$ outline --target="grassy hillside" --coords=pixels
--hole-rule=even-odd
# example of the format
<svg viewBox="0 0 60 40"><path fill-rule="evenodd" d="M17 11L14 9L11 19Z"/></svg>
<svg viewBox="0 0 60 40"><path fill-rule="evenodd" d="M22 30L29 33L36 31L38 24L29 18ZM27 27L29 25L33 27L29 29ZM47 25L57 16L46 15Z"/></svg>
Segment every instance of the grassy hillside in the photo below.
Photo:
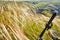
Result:
<svg viewBox="0 0 60 40"><path fill-rule="evenodd" d="M45 16L41 14L38 15L37 13L33 12L32 7L31 7L26 4L22 2L18 3L20 4L14 2L12 3L8 2L10 3L5 3L4 1L4 5L2 2L2 5L0 7L0 40L37 40L37 39L39 35L45 27L45 25L50 18L50 17ZM57 31L60 32L60 18L56 17L53 22L53 26L52 29ZM43 37L44 40L51 40L50 35L49 37L48 32L46 32Z"/></svg>

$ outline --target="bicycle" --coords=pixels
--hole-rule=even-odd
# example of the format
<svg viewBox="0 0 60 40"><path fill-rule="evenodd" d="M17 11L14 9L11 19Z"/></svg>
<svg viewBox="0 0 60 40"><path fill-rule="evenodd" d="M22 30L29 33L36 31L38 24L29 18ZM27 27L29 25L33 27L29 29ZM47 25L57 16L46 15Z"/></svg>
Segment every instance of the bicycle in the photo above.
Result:
<svg viewBox="0 0 60 40"><path fill-rule="evenodd" d="M53 40L60 40L60 36L56 36L59 35L60 35L60 32L58 32L54 30L49 30L49 32L48 33Z"/></svg>
<svg viewBox="0 0 60 40"><path fill-rule="evenodd" d="M54 9L55 10L51 9L51 12L54 14L52 16L48 22L45 26L45 27L41 34L39 35L38 40L44 40L42 38L46 30L48 30L53 26L52 22L53 20L56 16L58 12L58 11ZM51 34L55 33L57 34L58 32L60 34L59 32L54 31L50 30L52 31L49 31L49 34L53 40L60 40L60 38Z"/></svg>

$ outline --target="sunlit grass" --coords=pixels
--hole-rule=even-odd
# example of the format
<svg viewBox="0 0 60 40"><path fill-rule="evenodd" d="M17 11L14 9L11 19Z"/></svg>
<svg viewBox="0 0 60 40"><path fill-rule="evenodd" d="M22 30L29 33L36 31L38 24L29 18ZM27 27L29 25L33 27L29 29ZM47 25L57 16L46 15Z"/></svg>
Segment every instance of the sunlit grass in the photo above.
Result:
<svg viewBox="0 0 60 40"><path fill-rule="evenodd" d="M40 14L40 15L33 13L30 7L25 4L22 3L18 4L16 3L12 4L8 3L10 4L6 4L2 6L0 10L1 10L0 15L0 39L3 40L36 40L37 39L39 35L45 27L45 25L49 19L51 17L47 17L45 16ZM53 28L52 29L59 31L60 31L60 29L58 28L60 28L59 25L60 27L59 23L60 25L60 20L59 22L60 19L56 18L55 18L53 22L54 24L53 23ZM43 40L51 40L51 39L48 34L48 32L45 33L43 38L45 39ZM57 28L57 29L56 30L56 28Z"/></svg>

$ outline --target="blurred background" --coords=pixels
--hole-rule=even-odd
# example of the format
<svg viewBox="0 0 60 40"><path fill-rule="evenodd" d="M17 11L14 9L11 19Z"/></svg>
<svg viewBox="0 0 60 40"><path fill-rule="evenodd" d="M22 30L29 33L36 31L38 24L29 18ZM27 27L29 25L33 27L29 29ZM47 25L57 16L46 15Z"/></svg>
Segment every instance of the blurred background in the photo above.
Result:
<svg viewBox="0 0 60 40"><path fill-rule="evenodd" d="M53 25L51 29L56 31L59 32L60 32L60 1L58 0L12 0L14 1L10 0L0 0L0 40L37 40L37 39L45 27L46 23L48 22L51 17L53 13L51 12L54 10L57 10L58 12L58 13L54 20L53 21ZM43 36L43 39L46 40L52 40L52 39L49 35L49 33L48 35L49 30L45 32ZM60 37L60 34L56 35L59 37ZM52 8L53 10L51 10Z"/></svg>

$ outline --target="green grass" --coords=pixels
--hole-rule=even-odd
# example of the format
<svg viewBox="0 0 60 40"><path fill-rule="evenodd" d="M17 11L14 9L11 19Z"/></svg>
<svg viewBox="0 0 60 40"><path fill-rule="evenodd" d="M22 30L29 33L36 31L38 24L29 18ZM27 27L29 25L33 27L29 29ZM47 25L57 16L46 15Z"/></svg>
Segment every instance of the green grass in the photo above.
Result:
<svg viewBox="0 0 60 40"><path fill-rule="evenodd" d="M22 3L18 4L17 3L11 4L10 3L8 4L3 5L1 9L0 10L4 10L0 12L0 36L1 40L36 40L41 33L44 28L45 28L45 24L46 24L50 17L46 16L40 14L40 15L33 13L30 7L25 4ZM57 31L60 31L60 26L59 28L60 24L59 26L60 22L59 19L60 21L60 19L56 17L53 22L53 27L51 28ZM50 35L49 37L48 32L47 30L43 37L44 40L51 40Z"/></svg>

